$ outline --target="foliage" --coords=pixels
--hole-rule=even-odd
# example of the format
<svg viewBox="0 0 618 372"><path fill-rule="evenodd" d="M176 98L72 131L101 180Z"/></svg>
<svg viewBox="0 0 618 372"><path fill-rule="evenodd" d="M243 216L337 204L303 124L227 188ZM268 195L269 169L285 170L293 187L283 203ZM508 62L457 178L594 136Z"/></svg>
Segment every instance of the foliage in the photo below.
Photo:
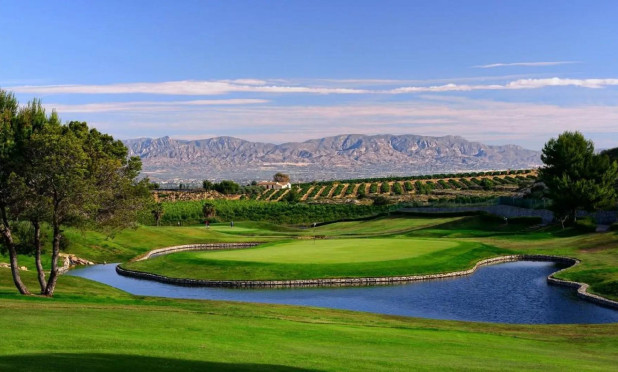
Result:
<svg viewBox="0 0 618 372"><path fill-rule="evenodd" d="M214 203L212 202L204 202L203 206L202 207L202 212L204 219L208 219L212 218L216 216L216 207Z"/></svg>
<svg viewBox="0 0 618 372"><path fill-rule="evenodd" d="M389 199L384 196L380 195L373 198L373 205L376 206L385 206L389 204L390 203Z"/></svg>
<svg viewBox="0 0 618 372"><path fill-rule="evenodd" d="M347 219L373 215L385 212L389 209L384 206L368 206L345 204L319 204L299 203L295 204L262 202L250 200L237 201L227 200L213 200L208 202L214 204L218 219L225 221L266 221L291 224L333 221L341 219ZM202 208L204 201L179 201L177 202L163 202L165 213L162 219L162 224L175 225L180 221L184 223L201 223L203 219ZM142 223L152 224L153 220L143 220Z"/></svg>
<svg viewBox="0 0 618 372"><path fill-rule="evenodd" d="M213 186L215 190L225 195L235 194L239 194L240 187L238 184L233 181L229 180L223 180Z"/></svg>
<svg viewBox="0 0 618 372"><path fill-rule="evenodd" d="M290 182L290 178L288 174L283 174L285 173L277 172L273 177L273 181L276 182L282 183L286 183Z"/></svg>
<svg viewBox="0 0 618 372"><path fill-rule="evenodd" d="M618 164L611 161L607 155L602 154L596 155L591 141L586 140L580 132L565 132L556 139L550 139L543 148L542 160L546 165L540 170L539 179L547 185L549 197L553 200L553 209L563 223L568 219L575 222L577 210L582 209L590 211L603 208L612 205L616 197L616 192L614 185L618 176Z"/></svg>
<svg viewBox="0 0 618 372"><path fill-rule="evenodd" d="M86 123L73 121L63 126L56 114L47 115L40 101L35 100L18 111L2 109L2 133L0 140L0 191L1 230L11 258L12 269L16 266L15 243L11 235L10 220L26 219L32 226L32 249L34 253L41 293L49 296L53 296L58 276L58 257L63 244L63 226L86 226L105 229L110 233L134 224L139 211L144 208L150 197L150 183L147 178L137 183L136 178L141 168L139 157L129 157L127 149L122 142L88 127ZM51 266L48 279L41 263L42 244L41 224L48 222L52 230ZM10 97L0 90L0 104L5 107ZM16 285L23 295L28 292L14 275ZM21 243L29 241L22 236Z"/></svg>
<svg viewBox="0 0 618 372"><path fill-rule="evenodd" d="M392 189L394 194L397 195L402 195L403 193L403 189L400 183L399 182L395 182Z"/></svg>
<svg viewBox="0 0 618 372"><path fill-rule="evenodd" d="M165 212L162 203L158 202L159 203L153 203L151 207L151 213L154 219L157 226L159 226L161 219Z"/></svg>
<svg viewBox="0 0 618 372"><path fill-rule="evenodd" d="M202 188L205 190L209 191L214 189L214 184L209 180L203 180L202 183Z"/></svg>

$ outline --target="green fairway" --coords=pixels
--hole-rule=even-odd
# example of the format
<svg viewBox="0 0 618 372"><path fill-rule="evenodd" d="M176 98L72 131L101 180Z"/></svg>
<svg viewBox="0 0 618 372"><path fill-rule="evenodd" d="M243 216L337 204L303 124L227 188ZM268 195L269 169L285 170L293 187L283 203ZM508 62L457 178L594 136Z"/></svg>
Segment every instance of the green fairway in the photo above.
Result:
<svg viewBox="0 0 618 372"><path fill-rule="evenodd" d="M225 260L234 261L284 263L318 264L327 263L345 263L368 262L403 259L416 257L449 248L457 247L457 243L453 241L447 241L405 238L407 239L342 239L320 240L305 240L274 244L246 250L193 252L193 256L197 259Z"/></svg>
<svg viewBox="0 0 618 372"><path fill-rule="evenodd" d="M68 369L109 370L262 370L387 371L476 369L495 370L613 370L618 363L618 324L590 325L512 325L431 320L302 307L209 301L192 301L133 296L107 286L76 277L62 276L54 299L17 296L8 269L0 269L0 370L36 370L63 371ZM307 240L310 230L251 222L237 222L234 228L225 225L182 227L142 227L122 232L112 239L97 233L71 230L66 233L71 239L69 251L95 260L122 261L153 248L200 242L271 241L262 247L235 251L176 253L128 265L178 277L227 278L259 278L343 276L375 276L456 271L474 265L479 259L511 253L552 254L581 258L581 264L560 274L563 278L583 281L592 285L591 290L610 298L618 299L618 233L584 234L568 229L505 225L498 221L481 217L438 219L399 217L337 223L315 228L329 239ZM21 272L29 287L36 288L35 272ZM359 236L373 236L382 224L387 237L363 239ZM29 266L33 259L21 257L22 262Z"/></svg>
<svg viewBox="0 0 618 372"><path fill-rule="evenodd" d="M328 235L344 236L349 235L376 235L399 234L410 231L460 220L463 217L410 218L391 217L384 217L374 219L355 221L347 221L328 224L311 229L309 233Z"/></svg>
<svg viewBox="0 0 618 372"><path fill-rule="evenodd" d="M499 370L612 370L618 362L618 324L539 326L472 323L409 318L303 307L207 301L177 300L131 296L115 289L79 278L61 277L56 299L24 298L13 294L7 270L0 271L0 329L4 330L0 342L0 371L128 370L211 370L249 371L260 370L388 371L474 369ZM36 280L31 272L24 276L30 284Z"/></svg>

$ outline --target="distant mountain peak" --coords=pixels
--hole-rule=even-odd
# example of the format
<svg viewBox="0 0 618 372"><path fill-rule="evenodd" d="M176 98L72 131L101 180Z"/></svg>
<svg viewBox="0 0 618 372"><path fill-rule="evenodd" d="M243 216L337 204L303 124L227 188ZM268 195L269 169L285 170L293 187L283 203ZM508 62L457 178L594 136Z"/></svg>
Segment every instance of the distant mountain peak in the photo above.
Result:
<svg viewBox="0 0 618 372"><path fill-rule="evenodd" d="M269 179L278 171L289 173L293 181L372 177L391 175L407 175L476 170L532 168L541 165L540 152L525 149L515 145L492 146L466 140L462 137L452 135L437 137L414 135L379 135L343 134L299 142L290 142L279 144L253 142L233 137L223 136L197 140L175 140L167 136L153 139L145 138L126 140L130 153L142 157L144 174L155 180L164 181L176 180L231 179L243 182L252 180Z"/></svg>

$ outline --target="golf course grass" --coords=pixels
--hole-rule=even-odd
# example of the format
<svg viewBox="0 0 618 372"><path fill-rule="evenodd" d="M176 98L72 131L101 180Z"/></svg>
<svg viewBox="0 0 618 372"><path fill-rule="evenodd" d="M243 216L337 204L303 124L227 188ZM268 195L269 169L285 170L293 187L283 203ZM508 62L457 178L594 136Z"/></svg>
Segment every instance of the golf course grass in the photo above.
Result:
<svg viewBox="0 0 618 372"><path fill-rule="evenodd" d="M0 329L4 330L0 342L0 371L127 370L224 370L237 371L269 370L390 371L475 369L496 370L613 370L618 360L618 325L513 325L430 320L304 307L208 301L175 300L132 296L112 288L80 278L63 276L60 280L56 297L52 299L16 296L6 270L0 272ZM35 284L34 274L26 273L25 278L29 284Z"/></svg>
<svg viewBox="0 0 618 372"><path fill-rule="evenodd" d="M196 301L134 296L110 287L78 277L61 276L54 298L19 296L12 283L9 269L0 268L0 371L127 370L279 370L366 371L455 370L614 370L618 364L618 324L588 325L514 325L433 320L304 307L200 300ZM151 249L174 245L196 243L255 241L266 242L263 246L244 250L208 252L180 252L129 265L147 264L151 270L178 270L172 276L218 275L227 277L250 274L259 277L315 275L350 275L371 272L387 276L399 270L434 273L456 271L486 257L514 253L559 255L579 258L582 264L560 273L561 278L582 281L591 285L590 291L618 300L618 233L581 233L576 230L500 223L482 216L441 219L396 216L367 221L342 222L340 231L335 223L311 229L236 221L236 226L146 227L121 232L112 239L102 234L75 230L66 231L72 242L67 251L97 262L124 262ZM30 288L37 288L36 275L32 270L20 272ZM380 224L384 225L385 235L377 238L375 231ZM31 260L20 256L20 264L31 265ZM315 234L324 235L324 239L307 239Z"/></svg>
<svg viewBox="0 0 618 372"><path fill-rule="evenodd" d="M356 239L300 240L268 244L249 249L226 251L189 251L160 256L148 260L126 263L121 266L127 269L154 273L177 278L186 277L190 272L190 278L197 279L226 280L284 280L351 277L376 277L426 274L453 271L470 267L483 258L509 253L508 251L473 242L461 242L449 240L401 238L382 238Z"/></svg>

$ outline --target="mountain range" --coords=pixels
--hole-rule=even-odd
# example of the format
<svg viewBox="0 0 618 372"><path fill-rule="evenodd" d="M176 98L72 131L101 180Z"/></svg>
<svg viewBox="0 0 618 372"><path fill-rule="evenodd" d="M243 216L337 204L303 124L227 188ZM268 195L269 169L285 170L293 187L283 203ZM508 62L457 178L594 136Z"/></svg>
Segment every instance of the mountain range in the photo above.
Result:
<svg viewBox="0 0 618 372"><path fill-rule="evenodd" d="M279 171L290 174L293 181L305 181L440 173L480 170L535 168L541 164L540 152L526 149L515 145L492 146L470 141L458 136L433 137L414 135L369 135L347 134L305 141L274 144L248 141L232 137L217 137L200 140L177 140L169 137L128 139L124 141L131 154L142 158L143 174L158 182L198 182L204 179L216 180L229 179L244 183L254 180L271 179L273 174Z"/></svg>

